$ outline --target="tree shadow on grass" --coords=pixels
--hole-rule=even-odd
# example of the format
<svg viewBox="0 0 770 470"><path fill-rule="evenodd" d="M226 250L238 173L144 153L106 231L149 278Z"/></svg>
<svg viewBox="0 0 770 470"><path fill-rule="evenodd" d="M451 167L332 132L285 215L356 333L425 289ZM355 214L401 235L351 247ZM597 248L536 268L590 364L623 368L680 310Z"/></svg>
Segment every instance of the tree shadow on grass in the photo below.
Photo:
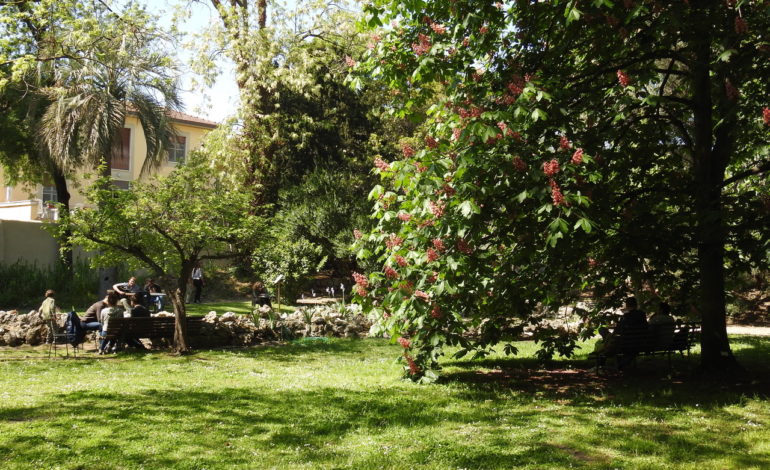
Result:
<svg viewBox="0 0 770 470"><path fill-rule="evenodd" d="M54 393L42 397L40 406L0 406L0 461L13 468L220 468L224 467L403 468L511 468L529 466L533 468L675 466L687 461L690 468L716 461L728 468L770 468L770 456L759 450L746 430L752 426L747 414L764 426L768 413L742 408L747 396L730 389L710 389L684 379L659 375L656 362L641 362L634 374L602 377L583 371L586 360L556 361L544 365L532 358L449 362L445 383L433 386L400 385L365 388L301 387L271 392L255 381L254 386L174 389L130 387L124 391L105 393L96 389ZM393 353L392 346L384 342L312 341L308 344L236 352L257 360L303 360L319 354L333 354L341 358L354 357L364 351ZM741 358L763 351L768 343L750 338L740 343ZM227 360L209 352L191 356L190 360ZM645 456L657 459L651 466ZM162 357L150 354L150 361Z"/></svg>
<svg viewBox="0 0 770 470"><path fill-rule="evenodd" d="M447 362L444 366L448 369L441 381L448 384L460 384L472 390L491 392L505 390L539 396L565 404L590 405L609 401L620 404L642 403L660 407L697 405L709 409L731 403L740 403L746 395L766 399L770 396L770 370L767 359L770 354L770 338L743 336L732 338L738 361L751 372L740 379L715 375L704 375L697 372L701 356L696 352L684 356L677 354L672 356L671 365L665 356L643 356L619 372L612 361L609 367L600 373L593 369L596 363L584 358L544 361L533 358L488 358L480 360Z"/></svg>
<svg viewBox="0 0 770 470"><path fill-rule="evenodd" d="M510 468L527 465L538 468L593 467L621 464L614 455L635 456L642 450L656 455L664 462L705 463L727 455L734 468L751 466L768 468L769 456L752 453L751 443L729 434L683 428L675 421L685 410L675 409L664 411L647 404L623 407L584 403L554 408L548 400L534 402L528 397L511 397L488 401L488 393L471 390L439 396L424 387L407 394L400 390L359 391L331 388L273 393L244 388L225 388L215 391L150 389L129 393L70 392L53 396L51 406L5 408L0 411L0 425L16 423L25 427L0 441L0 453L10 462L48 462L48 466L77 461L82 468L184 468L259 467L262 453L281 459L287 467L313 463L314 467L338 468L343 461L350 468L400 468L425 465L437 468ZM730 411L714 408L709 413L731 422L737 419ZM369 452L356 453L349 447L363 440L370 442ZM383 459L388 447L397 447L399 457ZM575 435L555 432L561 428L580 430ZM436 436L437 431L447 434L422 441L420 436Z"/></svg>

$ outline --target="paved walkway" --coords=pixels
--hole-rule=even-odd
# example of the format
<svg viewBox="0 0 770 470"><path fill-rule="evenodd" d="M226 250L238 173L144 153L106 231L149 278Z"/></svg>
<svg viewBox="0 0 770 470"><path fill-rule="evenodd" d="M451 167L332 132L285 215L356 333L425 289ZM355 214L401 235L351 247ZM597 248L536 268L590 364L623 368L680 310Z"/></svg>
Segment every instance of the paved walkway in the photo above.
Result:
<svg viewBox="0 0 770 470"><path fill-rule="evenodd" d="M728 334L742 335L765 336L770 336L770 327L753 326L737 325L728 325L727 330Z"/></svg>

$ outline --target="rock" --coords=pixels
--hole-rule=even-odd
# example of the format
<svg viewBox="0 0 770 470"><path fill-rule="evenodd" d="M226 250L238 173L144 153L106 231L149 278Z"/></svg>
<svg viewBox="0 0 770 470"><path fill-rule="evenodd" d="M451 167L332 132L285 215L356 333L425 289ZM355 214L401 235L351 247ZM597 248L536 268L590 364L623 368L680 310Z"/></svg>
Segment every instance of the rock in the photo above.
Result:
<svg viewBox="0 0 770 470"><path fill-rule="evenodd" d="M48 327L38 326L33 328L28 329L25 336L25 342L30 345L34 346L42 343L48 332Z"/></svg>
<svg viewBox="0 0 770 470"><path fill-rule="evenodd" d="M219 319L220 323L228 323L233 322L237 319L237 315L233 312L226 312L220 316Z"/></svg>
<svg viewBox="0 0 770 470"><path fill-rule="evenodd" d="M8 346L15 347L20 345L23 344L23 339L19 337L13 332L9 332L4 336L5 342Z"/></svg>
<svg viewBox="0 0 770 470"><path fill-rule="evenodd" d="M207 323L216 323L218 319L217 314L215 311L211 311L206 315L204 316L203 321Z"/></svg>

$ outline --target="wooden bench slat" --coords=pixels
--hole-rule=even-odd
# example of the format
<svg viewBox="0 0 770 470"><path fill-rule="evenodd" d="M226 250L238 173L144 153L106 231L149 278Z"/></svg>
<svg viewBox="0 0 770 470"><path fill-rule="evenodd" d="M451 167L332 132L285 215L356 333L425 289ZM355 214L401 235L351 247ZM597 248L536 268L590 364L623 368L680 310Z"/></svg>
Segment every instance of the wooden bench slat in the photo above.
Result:
<svg viewBox="0 0 770 470"><path fill-rule="evenodd" d="M700 332L700 323L686 323L674 327L672 341L667 345L657 345L658 338L652 330L640 330L615 333L608 342L608 346L606 351L599 353L599 356L604 358L626 354L633 354L650 355L689 351L699 338Z"/></svg>
<svg viewBox="0 0 770 470"><path fill-rule="evenodd" d="M107 339L141 338L157 339L162 338L173 338L175 330L175 317L141 317L139 318L114 318L109 321L106 332ZM187 318L187 327L188 335L193 336L200 335L203 328L203 319L198 317Z"/></svg>

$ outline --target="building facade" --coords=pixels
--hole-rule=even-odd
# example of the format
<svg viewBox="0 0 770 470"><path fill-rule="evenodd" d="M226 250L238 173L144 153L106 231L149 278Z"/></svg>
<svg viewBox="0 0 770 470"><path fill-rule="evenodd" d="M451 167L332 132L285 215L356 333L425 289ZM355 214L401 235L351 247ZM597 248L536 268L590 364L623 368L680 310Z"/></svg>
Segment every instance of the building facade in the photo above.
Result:
<svg viewBox="0 0 770 470"><path fill-rule="evenodd" d="M9 220L33 222L54 221L58 218L56 206L56 188L52 185L8 185L0 167L0 181L3 185L0 191L0 220ZM121 189L128 189L132 183L142 178L141 171L147 155L145 139L142 127L135 115L129 114L111 155L110 167L114 184ZM216 127L217 123L183 113L174 112L170 114L177 135L164 161L154 173L164 175L171 172L175 166L184 161L191 151L200 147L205 134ZM84 206L86 201L78 188L88 182L82 180L76 181L68 181L69 191L71 195L70 207L75 208ZM84 169L84 173L95 174L95 169Z"/></svg>

